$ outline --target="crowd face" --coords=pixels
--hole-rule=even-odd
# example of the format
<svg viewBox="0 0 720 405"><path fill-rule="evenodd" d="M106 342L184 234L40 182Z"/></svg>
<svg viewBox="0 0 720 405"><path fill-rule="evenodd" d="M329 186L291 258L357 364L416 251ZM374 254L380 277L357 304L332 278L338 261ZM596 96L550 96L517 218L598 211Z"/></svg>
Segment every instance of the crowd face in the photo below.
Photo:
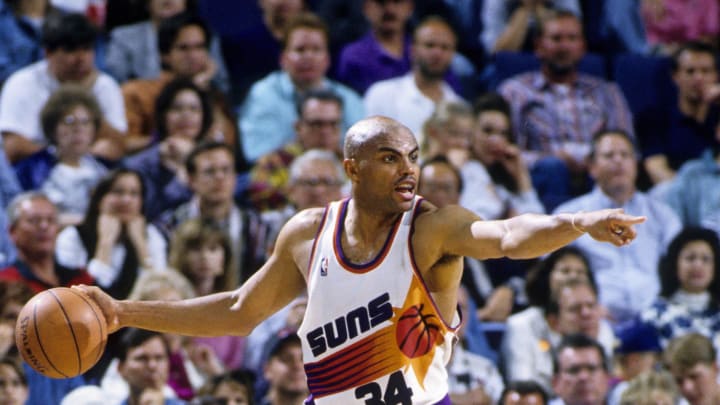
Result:
<svg viewBox="0 0 720 405"><path fill-rule="evenodd" d="M193 140L197 139L200 135L202 131L203 113L201 98L199 94L190 89L184 89L177 93L165 116L166 125L168 136L175 136Z"/></svg>
<svg viewBox="0 0 720 405"><path fill-rule="evenodd" d="M149 339L142 344L129 350L125 360L118 365L118 370L121 376L125 379L132 390L137 390L149 388L162 389L168 379L169 371L169 360L167 351L167 347L161 336L156 336Z"/></svg>
<svg viewBox="0 0 720 405"><path fill-rule="evenodd" d="M188 276L193 280L201 280L218 277L223 274L225 257L226 252L221 244L217 242L208 242L198 246L187 246L186 255L186 263L188 270Z"/></svg>
<svg viewBox="0 0 720 405"><path fill-rule="evenodd" d="M241 384L230 381L224 381L219 384L214 393L213 398L226 402L222 403L229 405L245 405L249 404L249 393L247 387Z"/></svg>
<svg viewBox="0 0 720 405"><path fill-rule="evenodd" d="M341 107L335 102L316 99L311 99L304 103L302 115L295 126L298 140L305 150L318 148L328 150L334 152L339 152L341 135L342 113Z"/></svg>
<svg viewBox="0 0 720 405"><path fill-rule="evenodd" d="M582 27L577 18L571 17L563 17L550 20L546 22L542 33L538 40L536 48L536 54L553 75L566 75L575 71L577 65L585 53L585 44L582 31Z"/></svg>
<svg viewBox="0 0 720 405"><path fill-rule="evenodd" d="M684 99L694 104L700 103L704 101L706 92L712 84L717 83L718 77L714 55L703 52L695 52L687 50L681 53L677 59L677 69L673 74L673 79L678 89L679 98Z"/></svg>
<svg viewBox="0 0 720 405"><path fill-rule="evenodd" d="M634 149L630 142L621 135L610 134L603 137L596 142L595 147L595 155L590 165L589 172L601 189L607 194L611 196L622 195L629 196L634 192L637 173L637 162Z"/></svg>
<svg viewBox="0 0 720 405"><path fill-rule="evenodd" d="M53 203L43 198L36 198L27 200L19 205L19 215L17 220L10 228L10 235L14 243L21 255L30 258L35 258L46 257L54 254L55 242L59 228L57 210Z"/></svg>
<svg viewBox="0 0 720 405"><path fill-rule="evenodd" d="M553 391L568 405L599 405L603 404L607 392L608 376L602 364L602 357L596 348L589 347L587 348L565 348L558 355L558 363L559 369L553 379Z"/></svg>
<svg viewBox="0 0 720 405"><path fill-rule="evenodd" d="M597 338L599 331L600 312L596 295L589 285L585 284L563 287L558 294L558 331L562 334L582 333L593 338Z"/></svg>
<svg viewBox="0 0 720 405"><path fill-rule="evenodd" d="M366 18L374 29L381 35L395 34L404 32L406 23L410 18L414 9L412 0L366 0L363 7L363 11Z"/></svg>
<svg viewBox="0 0 720 405"><path fill-rule="evenodd" d="M76 159L81 157L88 153L95 137L95 126L92 114L85 106L79 105L69 110L67 114L60 120L55 130L55 142L60 155Z"/></svg>
<svg viewBox="0 0 720 405"><path fill-rule="evenodd" d="M167 54L161 56L164 62L174 74L184 77L192 77L205 70L210 62L209 52L207 46L207 39L204 32L200 26L194 25L188 25L180 30L177 37L170 50Z"/></svg>
<svg viewBox="0 0 720 405"><path fill-rule="evenodd" d="M680 251L677 260L677 275L683 290L692 293L698 293L705 292L708 288L714 277L714 256L711 246L706 242L702 240L695 240L687 243Z"/></svg>
<svg viewBox="0 0 720 405"><path fill-rule="evenodd" d="M275 355L270 357L265 365L264 376L271 386L271 390L275 390L287 397L292 397L300 395L307 392L307 383L302 356L302 350L299 343L288 343Z"/></svg>
<svg viewBox="0 0 720 405"><path fill-rule="evenodd" d="M458 203L460 196L458 179L455 173L449 165L445 163L428 164L422 169L420 182L418 193L424 197L430 202L439 208Z"/></svg>
<svg viewBox="0 0 720 405"><path fill-rule="evenodd" d="M134 174L127 173L119 176L115 181L107 194L103 196L100 202L100 213L116 216L125 223L141 214L142 202L142 189L140 178Z"/></svg>
<svg viewBox="0 0 720 405"><path fill-rule="evenodd" d="M281 65L284 71L288 74L295 85L301 88L312 88L321 83L330 65L330 60L328 49L327 39L322 31L310 28L299 27L292 32L289 37L285 48L281 54Z"/></svg>
<svg viewBox="0 0 720 405"><path fill-rule="evenodd" d="M68 50L61 48L56 49L52 51L46 51L46 58L48 65L50 71L60 83L77 83L84 82L94 71L94 58L95 54L93 48L90 47L86 48L79 48L72 50Z"/></svg>
<svg viewBox="0 0 720 405"><path fill-rule="evenodd" d="M150 0L149 5L149 12L152 19L159 20L165 19L173 16L185 11L186 7L186 0Z"/></svg>
<svg viewBox="0 0 720 405"><path fill-rule="evenodd" d="M473 154L478 157L481 162L486 165L490 165L502 159L505 149L509 143L510 135L510 120L508 116L499 111L484 111L478 115L472 139L472 144Z"/></svg>
<svg viewBox="0 0 720 405"><path fill-rule="evenodd" d="M304 0L260 0L259 5L264 15L265 20L274 26L284 26L292 17L296 15L304 9Z"/></svg>
<svg viewBox="0 0 720 405"><path fill-rule="evenodd" d="M426 23L416 30L412 48L412 53L413 63L420 75L429 80L441 80L447 72L450 66L453 57L455 53L456 41L455 35L446 24L436 21L431 21Z"/></svg>
<svg viewBox="0 0 720 405"><path fill-rule="evenodd" d="M586 266L584 261L579 257L573 254L566 254L558 259L552 269L550 275L550 287L551 291L557 291L560 286L572 280L587 281L589 282L589 270Z"/></svg>
<svg viewBox="0 0 720 405"><path fill-rule="evenodd" d="M444 126L437 128L429 128L428 134L435 145L437 154L447 155L451 150L467 150L473 133L473 127L474 123L472 118L468 116L455 116L448 121Z"/></svg>
<svg viewBox="0 0 720 405"><path fill-rule="evenodd" d="M323 207L332 201L342 199L342 186L343 182L336 165L329 161L319 159L308 162L300 171L299 176L291 181L289 192L289 198L298 210L316 207Z"/></svg>
<svg viewBox="0 0 720 405"><path fill-rule="evenodd" d="M698 363L693 366L686 369L676 367L671 367L671 371L676 381L678 387L683 397L692 405L710 405L714 404L718 394L718 385L717 381L718 371L718 367L714 364Z"/></svg>
<svg viewBox="0 0 720 405"><path fill-rule="evenodd" d="M541 394L537 393L531 393L523 394L513 391L507 394L504 399L503 405L544 405L545 403Z"/></svg>
<svg viewBox="0 0 720 405"><path fill-rule="evenodd" d="M195 173L190 174L190 179L189 183L194 193L200 197L201 203L222 204L232 201L236 182L236 178L234 157L226 149L211 149L195 156Z"/></svg>
<svg viewBox="0 0 720 405"><path fill-rule="evenodd" d="M13 367L8 364L0 363L0 405L23 405L28 397L28 386L22 381L21 377Z"/></svg>

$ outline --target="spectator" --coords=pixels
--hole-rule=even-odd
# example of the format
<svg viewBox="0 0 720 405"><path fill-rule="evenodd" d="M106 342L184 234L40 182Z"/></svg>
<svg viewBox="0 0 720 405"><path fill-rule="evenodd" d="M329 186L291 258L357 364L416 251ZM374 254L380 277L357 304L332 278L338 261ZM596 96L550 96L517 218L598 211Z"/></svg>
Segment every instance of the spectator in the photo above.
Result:
<svg viewBox="0 0 720 405"><path fill-rule="evenodd" d="M482 6L482 17L483 31L481 37L486 53L491 54L499 51L532 52L534 43L539 33L541 22L552 10L566 10L581 18L581 8L578 0L556 0L552 1L536 0L484 0Z"/></svg>
<svg viewBox="0 0 720 405"><path fill-rule="evenodd" d="M100 287L111 295L120 299L127 298L134 284L142 272L154 270L161 271L166 270L166 241L156 227L149 223L143 213L143 202L144 190L142 178L137 172L126 169L120 169L112 172L97 185L91 196L87 212L80 225L67 227L60 232L55 252L58 262L64 266L87 268Z"/></svg>
<svg viewBox="0 0 720 405"><path fill-rule="evenodd" d="M383 0L362 0L362 11L370 26L368 32L360 39L344 46L340 53L337 70L337 79L347 84L360 94L364 94L367 89L375 82L401 76L408 72L411 67L410 52L410 39L407 34L407 25L412 15L414 7L414 0L387 1Z"/></svg>
<svg viewBox="0 0 720 405"><path fill-rule="evenodd" d="M0 283L0 358L17 358L19 354L14 339L15 328L18 317L23 307L32 297L34 293L28 286L22 283L18 283L8 280L2 280Z"/></svg>
<svg viewBox="0 0 720 405"><path fill-rule="evenodd" d="M187 175L184 169L186 158L198 141L206 137L212 124L211 106L206 94L188 79L177 79L168 83L163 89L155 102L155 119L157 128L157 142L136 154L125 158L121 165L141 173L147 188L144 202L146 213L149 219L154 219L165 210L174 208L188 200L192 196L187 184Z"/></svg>
<svg viewBox="0 0 720 405"><path fill-rule="evenodd" d="M269 384L267 393L261 401L259 405L289 405L301 403L308 394L307 384L302 361L302 350L299 337L294 332L283 336L279 336L268 342L269 352L264 368L264 377Z"/></svg>
<svg viewBox="0 0 720 405"><path fill-rule="evenodd" d="M196 398L198 401L197 405L202 405L206 403L200 400L207 398L207 405L214 405L219 401L227 405L254 405L254 392L253 385L255 380L255 376L252 372L242 369L237 369L213 377L202 387L198 391ZM196 405L196 402L191 403Z"/></svg>
<svg viewBox="0 0 720 405"><path fill-rule="evenodd" d="M172 17L186 11L193 12L192 7L188 7L192 0L174 0L168 1L152 0L147 2L148 20L115 28L110 32L105 63L108 72L119 82L124 82L130 79L149 79L157 77L161 71L161 63L158 48L158 27L163 19ZM218 67L212 80L224 91L229 91L227 71L224 64L219 41L216 36L211 38L209 51L213 62Z"/></svg>
<svg viewBox="0 0 720 405"><path fill-rule="evenodd" d="M422 125L432 113L440 101L460 101L461 97L453 91L445 81L444 76L448 72L456 47L457 37L448 23L439 17L431 16L422 21L415 29L411 49L412 70L403 76L377 82L368 89L364 97L364 103L368 115L384 115L399 121L409 128L422 145Z"/></svg>
<svg viewBox="0 0 720 405"><path fill-rule="evenodd" d="M191 82L209 96L211 106L209 119L213 128L207 132L219 140L224 140L234 146L238 136L232 115L228 110L224 95L219 91L213 81L218 68L217 64L210 56L209 49L211 40L209 28L200 18L186 12L163 20L158 27L158 46L160 54L161 70L158 76L148 79L134 79L123 84L122 91L127 112L128 130L127 152L138 152L150 145L156 136L162 138L164 135L157 119L160 95L173 79L183 79Z"/></svg>
<svg viewBox="0 0 720 405"><path fill-rule="evenodd" d="M510 382L505 387L498 405L546 405L549 399L547 394L541 386L535 382L530 380L519 380Z"/></svg>
<svg viewBox="0 0 720 405"><path fill-rule="evenodd" d="M612 388L608 401L610 405L616 405L620 403L625 391L632 385L635 379L659 369L662 351L656 330L653 326L640 320L632 320L616 327L615 331L618 341L614 349L613 363L614 377L620 380Z"/></svg>
<svg viewBox="0 0 720 405"><path fill-rule="evenodd" d="M622 131L609 130L598 132L593 139L589 159L589 171L596 184L593 190L558 207L555 212L571 212L604 208L622 208L625 212L647 216L648 221L638 226L638 236L633 245L622 249L607 249L594 243L589 238L581 237L572 243L588 254L599 288L601 304L607 308L612 321L621 322L633 318L650 305L660 291L660 282L657 272L658 259L681 228L680 221L670 208L663 203L652 199L636 189L637 163L636 151L632 139Z"/></svg>
<svg viewBox="0 0 720 405"><path fill-rule="evenodd" d="M29 395L27 381L25 374L21 366L13 359L6 357L0 357L0 398L3 398L3 405L25 405Z"/></svg>
<svg viewBox="0 0 720 405"><path fill-rule="evenodd" d="M95 284L93 277L81 268L68 268L55 261L54 257L58 226L57 210L53 203L44 195L38 192L25 192L15 197L10 203L7 209L8 213L10 236L16 246L18 255L16 262L0 271L0 280L9 280L26 284L35 293L54 287L63 286L67 287L77 284Z"/></svg>
<svg viewBox="0 0 720 405"><path fill-rule="evenodd" d="M510 118L510 106L499 94L487 93L477 99L474 108L475 121L469 149L469 158L460 168L466 186L460 197L460 204L485 219L500 219L526 213L544 213L544 208L533 186L528 169L523 157L515 143Z"/></svg>
<svg viewBox="0 0 720 405"><path fill-rule="evenodd" d="M678 93L677 103L666 106L662 106L663 110L658 114L653 114L653 121L648 127L646 133L639 133L640 140L645 157L643 163L645 168L653 183L658 184L672 179L680 166L689 160L699 158L705 149L715 148L719 145L716 135L720 121L720 108L717 103L720 98L720 86L718 79L715 50L709 45L697 41L681 45L672 58L672 78ZM639 122L639 131L643 129L643 124Z"/></svg>
<svg viewBox="0 0 720 405"><path fill-rule="evenodd" d="M557 350L563 337L580 333L598 342L604 350L604 357L609 357L612 353L615 337L608 322L601 318L601 311L597 301L597 290L595 285L585 280L570 280L557 287L550 299L549 306L545 308L543 321L536 324L524 324L520 322L524 317L517 316L509 320L502 344L502 352L506 367L506 376L509 381L522 380L535 380L551 393L553 387L552 381L551 360L553 351Z"/></svg>
<svg viewBox="0 0 720 405"><path fill-rule="evenodd" d="M679 403L680 397L677 387L672 376L669 372L662 370L656 371L649 371L640 375L631 381L628 387L624 392L620 400L619 405L674 405Z"/></svg>
<svg viewBox="0 0 720 405"><path fill-rule="evenodd" d="M648 44L655 48L657 53L672 54L680 44L694 40L704 41L716 45L716 37L720 31L720 4L713 0L700 0L690 4L684 1L670 0L643 0L640 4L641 15L647 35Z"/></svg>
<svg viewBox="0 0 720 405"><path fill-rule="evenodd" d="M21 185L26 190L41 189L56 206L60 212L59 220L61 225L75 225L81 220L87 209L88 203L87 197L96 185L107 173L107 167L101 162L90 154L91 146L94 141L102 119L102 113L93 95L88 93L84 89L70 85L63 85L50 97L41 112L40 119L48 142L48 146L16 163L15 170Z"/></svg>
<svg viewBox="0 0 720 405"><path fill-rule="evenodd" d="M342 155L340 144L342 136L340 131L343 113L342 99L333 92L325 90L310 90L303 95L298 103L298 119L295 123L296 140L271 153L261 156L250 171L249 197L256 209L264 211L270 209L283 209L288 202L288 189L289 167L296 158L310 149L321 149L330 151L336 154L340 160Z"/></svg>
<svg viewBox="0 0 720 405"><path fill-rule="evenodd" d="M206 142L198 145L191 151L186 160L185 169L187 173L188 183L193 192L192 198L187 202L162 214L157 222L168 238L179 225L190 219L199 218L216 226L228 235L231 241L232 256L236 261L236 273L241 283L246 281L262 264L265 258L265 248L267 241L267 228L256 211L238 206L233 197L236 182L235 163L232 149L224 143Z"/></svg>
<svg viewBox="0 0 720 405"><path fill-rule="evenodd" d="M697 333L691 333L679 337L673 340L665 351L664 356L665 362L671 371L681 393L690 405L711 405L720 403L720 386L718 382L718 368L716 351L708 338Z"/></svg>
<svg viewBox="0 0 720 405"><path fill-rule="evenodd" d="M552 12L542 23L539 37L534 51L541 61L541 70L521 74L506 80L499 86L499 92L512 106L513 127L516 133L517 144L524 154L531 169L533 183L548 211L585 188L587 183L585 160L591 148L592 137L595 132L612 128L622 129L632 136L633 130L632 116L623 95L616 84L578 72L577 66L585 52L585 41L583 37L581 20L570 12Z"/></svg>
<svg viewBox="0 0 720 405"><path fill-rule="evenodd" d="M359 95L349 88L325 77L330 64L327 28L324 22L312 13L301 13L288 24L283 41L283 46L280 58L281 70L271 73L253 85L241 109L239 125L244 138L243 145L245 158L253 163L261 156L280 148L293 140L293 124L298 118L296 105L293 101L309 90L325 89L334 91L343 101L343 115L341 128L343 132L351 125L364 116L364 110Z"/></svg>
<svg viewBox="0 0 720 405"><path fill-rule="evenodd" d="M660 262L658 270L660 276L661 288L659 296L648 309L642 312L642 319L652 325L664 349L673 338L693 332L699 333L714 340L716 347L720 347L720 342L717 338L720 328L716 320L720 311L720 279L717 275L720 268L720 244L717 234L713 231L701 228L685 228L674 238Z"/></svg>
<svg viewBox="0 0 720 405"><path fill-rule="evenodd" d="M125 111L119 86L110 76L97 70L94 65L94 47L97 34L96 30L84 16L76 14L70 14L46 20L43 29L43 47L46 59L16 71L5 83L0 94L0 130L8 159L13 163L38 151L44 146L43 133L40 123L40 112L51 94L62 84L73 83L84 87L96 97L103 114L97 140L93 146L93 153L109 159L119 159L123 152L121 136L127 129Z"/></svg>
<svg viewBox="0 0 720 405"><path fill-rule="evenodd" d="M555 392L565 405L605 405L605 398L608 388L608 363L602 347L593 339L581 334L566 336L557 347L553 360L554 369L553 386Z"/></svg>
<svg viewBox="0 0 720 405"><path fill-rule="evenodd" d="M421 160L428 161L437 156L445 156L456 168L460 168L468 161L470 142L474 126L474 117L471 107L463 102L451 102L441 101L436 107L432 114L423 124L422 135L424 142L421 146Z"/></svg>
<svg viewBox="0 0 720 405"><path fill-rule="evenodd" d="M0 146L0 207L6 208L14 197L22 191L19 182L13 169L7 160L2 143ZM3 268L13 262L16 256L16 251L8 232L8 221L6 209L0 209L0 268Z"/></svg>

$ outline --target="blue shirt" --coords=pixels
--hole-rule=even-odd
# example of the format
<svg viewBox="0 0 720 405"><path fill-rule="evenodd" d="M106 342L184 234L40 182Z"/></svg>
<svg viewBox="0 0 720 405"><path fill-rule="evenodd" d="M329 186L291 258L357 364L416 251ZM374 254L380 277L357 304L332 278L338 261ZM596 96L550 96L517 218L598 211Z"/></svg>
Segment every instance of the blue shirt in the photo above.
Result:
<svg viewBox="0 0 720 405"><path fill-rule="evenodd" d="M701 158L691 160L681 167L676 176L669 185L665 195L666 202L677 214L685 226L704 226L720 232L720 223L718 219L720 212L720 165L716 162L711 149L703 153Z"/></svg>
<svg viewBox="0 0 720 405"><path fill-rule="evenodd" d="M600 243L587 234L577 239L573 244L581 249L587 255L599 289L599 302L608 309L615 323L629 320L651 305L660 290L660 281L658 275L658 264L660 256L664 254L669 243L681 229L681 222L670 207L664 203L652 199L642 192L635 192L632 198L623 205L619 205L612 200L597 186L591 192L571 200L557 207L554 213L567 212L588 211L611 208L623 208L627 214L647 216L647 220L643 223L636 225L637 237L633 242L620 248L608 243Z"/></svg>
<svg viewBox="0 0 720 405"><path fill-rule="evenodd" d="M9 5L4 1L0 0L0 38L2 38L2 46L0 46L0 85L13 73L19 69L41 59L43 55L41 45L41 28L39 23L34 23L24 17L17 17L13 12Z"/></svg>
<svg viewBox="0 0 720 405"><path fill-rule="evenodd" d="M14 262L16 255L16 250L14 244L10 238L8 231L7 214L5 209L13 198L21 192L21 188L13 170L8 162L2 145L0 145L0 207L3 207L0 211L0 268L4 267Z"/></svg>
<svg viewBox="0 0 720 405"><path fill-rule="evenodd" d="M275 71L253 85L241 109L239 123L243 139L243 146L245 157L249 162L253 162L261 156L281 148L295 139L294 125L298 117L296 109L296 102L298 95L288 74L283 71ZM323 87L337 93L343 101L343 133L354 123L365 117L365 112L362 100L356 92L346 86L326 78L323 83Z"/></svg>
<svg viewBox="0 0 720 405"><path fill-rule="evenodd" d="M66 379L55 379L42 375L23 362L23 366L26 376L29 395L25 405L37 405L60 404L63 398L71 391L86 384L82 376L78 376Z"/></svg>

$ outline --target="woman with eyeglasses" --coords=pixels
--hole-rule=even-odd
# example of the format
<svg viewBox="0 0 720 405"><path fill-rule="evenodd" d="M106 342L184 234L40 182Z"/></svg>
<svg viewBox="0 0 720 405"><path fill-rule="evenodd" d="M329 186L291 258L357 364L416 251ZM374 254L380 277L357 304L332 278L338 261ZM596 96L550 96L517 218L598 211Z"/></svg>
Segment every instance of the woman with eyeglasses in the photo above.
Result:
<svg viewBox="0 0 720 405"><path fill-rule="evenodd" d="M89 195L93 188L108 171L105 164L93 156L90 152L102 119L102 113L94 96L81 88L73 86L62 86L47 101L41 113L41 123L48 145L39 151L18 162L14 166L19 181L23 190L42 190L59 209L61 226L79 223L87 208Z"/></svg>

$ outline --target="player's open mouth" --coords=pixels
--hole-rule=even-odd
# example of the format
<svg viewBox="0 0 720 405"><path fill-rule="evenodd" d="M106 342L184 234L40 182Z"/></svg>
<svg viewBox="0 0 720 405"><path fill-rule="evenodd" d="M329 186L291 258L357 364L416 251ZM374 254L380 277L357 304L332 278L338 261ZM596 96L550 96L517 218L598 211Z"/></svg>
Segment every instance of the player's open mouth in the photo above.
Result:
<svg viewBox="0 0 720 405"><path fill-rule="evenodd" d="M414 196L414 191L415 189L414 184L406 183L401 183L395 187L395 191L405 200L411 200Z"/></svg>

